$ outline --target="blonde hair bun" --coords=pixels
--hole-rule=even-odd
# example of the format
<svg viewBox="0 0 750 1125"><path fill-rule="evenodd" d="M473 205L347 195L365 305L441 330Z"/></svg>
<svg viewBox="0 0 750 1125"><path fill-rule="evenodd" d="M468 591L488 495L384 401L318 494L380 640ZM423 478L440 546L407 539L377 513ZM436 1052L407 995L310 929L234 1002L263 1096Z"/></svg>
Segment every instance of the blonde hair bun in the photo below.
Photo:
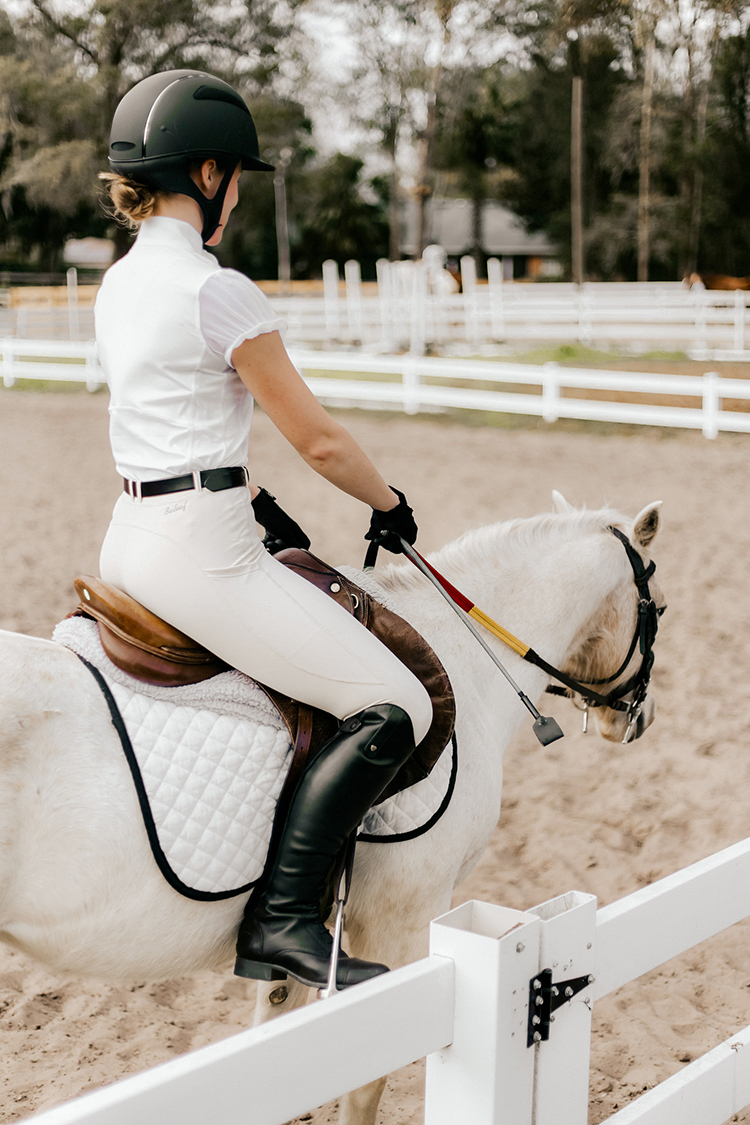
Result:
<svg viewBox="0 0 750 1125"><path fill-rule="evenodd" d="M158 193L142 184L116 173L101 172L98 177L105 185L110 201L110 212L118 222L132 230L137 230L141 222L152 214L158 198Z"/></svg>

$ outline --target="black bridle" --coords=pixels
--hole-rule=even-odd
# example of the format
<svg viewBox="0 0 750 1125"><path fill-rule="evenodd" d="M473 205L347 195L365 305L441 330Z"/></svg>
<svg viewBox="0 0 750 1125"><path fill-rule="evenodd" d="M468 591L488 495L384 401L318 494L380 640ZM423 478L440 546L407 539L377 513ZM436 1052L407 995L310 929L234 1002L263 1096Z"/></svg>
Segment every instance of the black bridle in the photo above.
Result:
<svg viewBox="0 0 750 1125"><path fill-rule="evenodd" d="M572 692L579 695L587 708L605 707L627 713L628 725L623 741L627 742L639 718L648 690L654 659L653 647L658 629L658 620L663 610L656 606L649 589L649 582L655 571L655 564L652 560L646 567L641 557L624 534L611 525L608 530L622 542L632 569L639 597L635 630L627 653L616 672L610 676L581 683L546 662L534 650L529 650L525 659L537 665L565 687L550 685L546 690L551 694L568 695ZM605 694L596 691L591 685L604 685L615 682L626 670L637 650L641 653L640 665L632 676Z"/></svg>

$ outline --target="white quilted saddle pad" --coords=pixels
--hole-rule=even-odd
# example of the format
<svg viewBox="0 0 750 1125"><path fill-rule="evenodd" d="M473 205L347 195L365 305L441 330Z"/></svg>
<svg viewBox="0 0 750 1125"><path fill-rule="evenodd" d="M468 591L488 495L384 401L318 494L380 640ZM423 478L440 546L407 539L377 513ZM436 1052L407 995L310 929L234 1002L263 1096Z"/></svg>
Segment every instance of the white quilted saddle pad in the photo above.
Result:
<svg viewBox="0 0 750 1125"><path fill-rule="evenodd" d="M95 621L77 616L59 623L52 638L85 659L106 698L133 777L154 857L168 883L185 896L208 901L246 893L263 874L277 804L292 758L291 742L280 715L253 681L238 672L225 672L200 684L174 688L145 685L117 669L104 653ZM448 805L455 782L457 759L455 740L442 755L428 778L373 808L362 823L360 838L372 842L393 842L414 837L431 828Z"/></svg>

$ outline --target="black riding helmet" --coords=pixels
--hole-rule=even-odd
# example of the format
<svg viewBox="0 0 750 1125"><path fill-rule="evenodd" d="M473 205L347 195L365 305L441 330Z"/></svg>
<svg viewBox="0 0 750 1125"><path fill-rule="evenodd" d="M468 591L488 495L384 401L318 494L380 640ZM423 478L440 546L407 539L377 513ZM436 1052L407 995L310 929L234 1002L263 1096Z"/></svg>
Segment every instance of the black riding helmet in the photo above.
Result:
<svg viewBox="0 0 750 1125"><path fill-rule="evenodd" d="M109 164L112 171L150 187L188 195L199 204L203 217L202 239L207 243L218 227L227 189L238 163L246 170L273 171L273 167L259 158L257 134L252 117L243 100L228 83L209 74L193 70L174 70L150 76L133 87L120 102L115 113L110 134ZM223 179L213 200L205 197L189 175L189 166L193 161L210 158L228 162Z"/></svg>

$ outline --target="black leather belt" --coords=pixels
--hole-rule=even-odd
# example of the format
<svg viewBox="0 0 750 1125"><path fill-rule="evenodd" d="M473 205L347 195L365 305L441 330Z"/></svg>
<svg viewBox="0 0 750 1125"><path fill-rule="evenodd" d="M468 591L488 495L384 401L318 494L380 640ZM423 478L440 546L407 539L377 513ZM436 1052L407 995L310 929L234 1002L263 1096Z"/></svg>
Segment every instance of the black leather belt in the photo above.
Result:
<svg viewBox="0 0 750 1125"><path fill-rule="evenodd" d="M124 479L124 491L129 495L135 497L149 497L195 489L194 474L187 474L179 477L141 483ZM202 487L214 492L226 489L244 486L249 482L246 469L242 467L233 467L201 471L199 475Z"/></svg>

